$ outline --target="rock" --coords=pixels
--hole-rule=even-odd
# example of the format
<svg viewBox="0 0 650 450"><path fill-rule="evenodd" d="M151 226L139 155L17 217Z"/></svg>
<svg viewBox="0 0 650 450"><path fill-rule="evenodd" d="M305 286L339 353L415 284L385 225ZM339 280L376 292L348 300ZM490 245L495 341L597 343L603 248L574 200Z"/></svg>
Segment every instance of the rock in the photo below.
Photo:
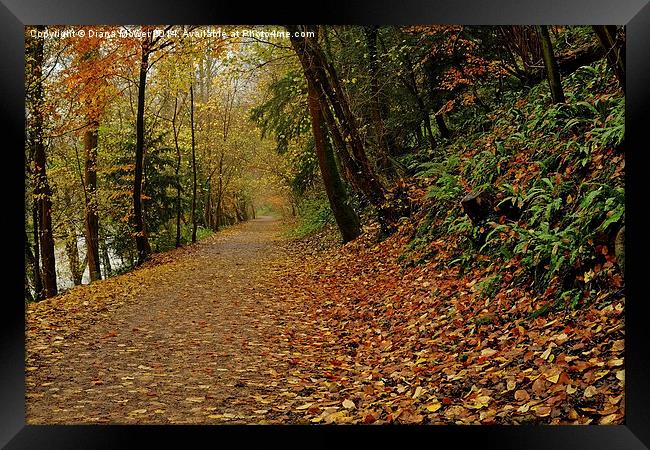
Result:
<svg viewBox="0 0 650 450"><path fill-rule="evenodd" d="M479 191L477 192L472 192L468 194L461 200L461 204L465 212L469 217L473 224L476 225L486 219L488 215L492 210L492 197L487 191Z"/></svg>

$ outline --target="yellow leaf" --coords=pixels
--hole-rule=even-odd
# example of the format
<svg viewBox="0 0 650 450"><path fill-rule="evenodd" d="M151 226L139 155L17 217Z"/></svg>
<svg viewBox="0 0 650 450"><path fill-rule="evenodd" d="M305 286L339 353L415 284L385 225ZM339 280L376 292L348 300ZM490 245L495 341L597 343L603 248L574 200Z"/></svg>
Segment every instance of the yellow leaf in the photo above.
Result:
<svg viewBox="0 0 650 450"><path fill-rule="evenodd" d="M489 396L480 396L475 399L474 403L465 405L467 408L472 409L480 409L488 406L491 399Z"/></svg>
<svg viewBox="0 0 650 450"><path fill-rule="evenodd" d="M545 376L546 380L551 382L555 384L556 383L558 382L560 376L560 372L557 372L551 375L545 374Z"/></svg>
<svg viewBox="0 0 650 450"><path fill-rule="evenodd" d="M424 391L422 387L420 386L418 386L415 390L415 391L412 397L414 399L418 398Z"/></svg>
<svg viewBox="0 0 650 450"><path fill-rule="evenodd" d="M600 419L599 424L603 425L607 425L610 424L619 418L619 415L615 413L616 414L611 414L604 417Z"/></svg>
<svg viewBox="0 0 650 450"><path fill-rule="evenodd" d="M434 402L434 403L427 405L426 408L428 411L433 413L434 412L438 411L441 407L442 406L441 403L437 402Z"/></svg>
<svg viewBox="0 0 650 450"><path fill-rule="evenodd" d="M604 370L596 372L594 379L594 380L598 380L598 379L602 378L610 373L609 370Z"/></svg>
<svg viewBox="0 0 650 450"><path fill-rule="evenodd" d="M607 365L610 367L617 367L623 365L623 359L612 359L607 362Z"/></svg>

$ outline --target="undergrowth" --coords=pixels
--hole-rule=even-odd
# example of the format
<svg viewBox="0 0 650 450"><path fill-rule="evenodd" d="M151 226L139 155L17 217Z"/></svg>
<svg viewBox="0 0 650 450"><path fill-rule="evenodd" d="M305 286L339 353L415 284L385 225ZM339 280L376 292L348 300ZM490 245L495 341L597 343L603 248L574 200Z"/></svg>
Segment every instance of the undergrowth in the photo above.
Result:
<svg viewBox="0 0 650 450"><path fill-rule="evenodd" d="M514 285L525 286L544 301L531 314L538 315L557 307L575 308L611 292L622 292L622 277L614 256L613 238L625 221L624 194L624 98L605 62L601 61L591 66L584 66L563 80L567 103L552 105L547 84L542 82L526 92L512 93L502 99L489 116L491 126L486 128L484 117L476 115L474 121L464 118L465 129L456 130L455 137L433 152L428 151L404 161L414 179L425 186L426 194L417 222L399 260L407 267L434 261L440 268L459 266L461 275L478 270L484 275L476 288L479 295L489 297ZM459 204L464 195L474 191L487 191L494 199L493 210L483 222L473 225Z"/></svg>

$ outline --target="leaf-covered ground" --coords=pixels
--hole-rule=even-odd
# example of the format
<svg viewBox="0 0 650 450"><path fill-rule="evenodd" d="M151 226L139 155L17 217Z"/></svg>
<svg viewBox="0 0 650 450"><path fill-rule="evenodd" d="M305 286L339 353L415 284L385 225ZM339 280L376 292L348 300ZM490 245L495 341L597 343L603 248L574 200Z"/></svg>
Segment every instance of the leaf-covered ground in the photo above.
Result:
<svg viewBox="0 0 650 450"><path fill-rule="evenodd" d="M573 312L554 312L530 320L526 314L532 300L522 286L486 299L472 288L480 274L459 275L456 269L439 270L432 263L404 270L396 261L408 238L401 232L378 244L368 235L343 247L313 251L315 241L287 239L279 222L263 218L233 227L193 246L162 254L137 271L72 290L27 308L27 422L31 424L56 423L479 423L578 423L621 424L624 420L624 299L595 303Z"/></svg>

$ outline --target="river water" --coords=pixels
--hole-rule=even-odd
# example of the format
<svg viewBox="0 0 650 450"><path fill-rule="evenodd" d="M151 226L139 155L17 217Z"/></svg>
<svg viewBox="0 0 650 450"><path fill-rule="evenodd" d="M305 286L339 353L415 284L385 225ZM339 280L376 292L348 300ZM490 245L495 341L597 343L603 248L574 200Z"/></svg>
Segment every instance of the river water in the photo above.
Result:
<svg viewBox="0 0 650 450"><path fill-rule="evenodd" d="M63 291L74 286L71 272L69 267L69 263L64 243L58 243L55 247L55 259L57 278L57 286L59 291ZM113 273L123 267L122 260L109 249L108 253L111 266ZM77 237L77 244L79 251L79 257L82 262L84 260L86 253L85 239L82 237ZM88 265L86 265L83 273L82 284L88 284L90 281L90 277ZM102 263L101 267L102 279L105 275L105 269Z"/></svg>

